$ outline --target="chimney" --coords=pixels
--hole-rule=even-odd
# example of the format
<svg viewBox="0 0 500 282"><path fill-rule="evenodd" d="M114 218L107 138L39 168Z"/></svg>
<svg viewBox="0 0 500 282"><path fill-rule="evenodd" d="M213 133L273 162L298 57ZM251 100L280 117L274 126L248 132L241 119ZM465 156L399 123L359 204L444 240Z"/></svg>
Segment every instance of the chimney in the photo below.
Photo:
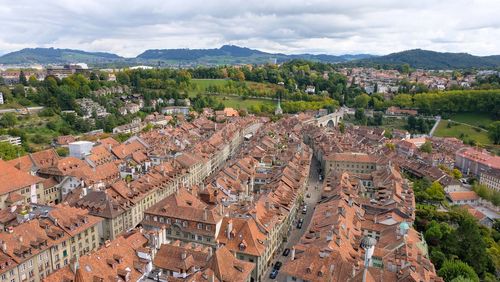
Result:
<svg viewBox="0 0 500 282"><path fill-rule="evenodd" d="M291 252L291 260L293 261L295 258L295 247L292 247Z"/></svg>
<svg viewBox="0 0 500 282"><path fill-rule="evenodd" d="M181 259L184 260L187 258L187 254L184 250L181 254Z"/></svg>
<svg viewBox="0 0 500 282"><path fill-rule="evenodd" d="M227 233L226 235L228 239L231 239L232 226L232 221L231 218L228 222L227 227Z"/></svg>
<svg viewBox="0 0 500 282"><path fill-rule="evenodd" d="M203 220L206 221L207 221L208 217L208 211L206 207L205 207L203 211Z"/></svg>
<svg viewBox="0 0 500 282"><path fill-rule="evenodd" d="M19 242L22 243L23 243L23 236L19 236L18 239Z"/></svg>
<svg viewBox="0 0 500 282"><path fill-rule="evenodd" d="M209 275L209 282L214 282L215 280L215 276L214 278L215 274L212 272L213 273Z"/></svg>
<svg viewBox="0 0 500 282"><path fill-rule="evenodd" d="M5 253L7 253L7 244L4 240L2 243L2 251Z"/></svg>
<svg viewBox="0 0 500 282"><path fill-rule="evenodd" d="M213 250L212 247L209 247L208 252L207 261L211 259L209 258L211 258L213 254Z"/></svg>

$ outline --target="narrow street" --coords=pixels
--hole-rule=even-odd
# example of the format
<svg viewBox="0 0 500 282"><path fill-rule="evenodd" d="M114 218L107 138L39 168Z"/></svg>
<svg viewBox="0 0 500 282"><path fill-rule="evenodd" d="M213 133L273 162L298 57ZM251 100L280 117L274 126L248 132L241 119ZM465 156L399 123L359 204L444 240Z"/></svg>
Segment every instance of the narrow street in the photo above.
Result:
<svg viewBox="0 0 500 282"><path fill-rule="evenodd" d="M283 275L280 271L276 279L272 279L269 277L274 265L277 261L284 263L290 259L291 255L285 256L282 255L284 249L287 248L291 249L295 244L297 244L302 236L306 231L311 221L315 207L320 199L321 195L322 184L319 180L319 175L318 170L320 167L320 163L313 157L310 169L307 190L305 191L304 202L307 206L307 213L302 215L302 208L300 208L296 219L293 221L292 228L288 241L278 252L275 257L271 265L264 276L263 281L286 281L285 275ZM296 227L299 217L304 219L301 230ZM305 195L310 194L309 198Z"/></svg>

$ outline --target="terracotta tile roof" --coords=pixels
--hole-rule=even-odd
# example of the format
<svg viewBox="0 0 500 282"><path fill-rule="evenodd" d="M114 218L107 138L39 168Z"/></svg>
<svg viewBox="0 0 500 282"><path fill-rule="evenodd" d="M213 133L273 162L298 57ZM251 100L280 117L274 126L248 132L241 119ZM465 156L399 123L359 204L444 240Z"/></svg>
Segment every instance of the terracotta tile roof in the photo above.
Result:
<svg viewBox="0 0 500 282"><path fill-rule="evenodd" d="M111 137L107 137L107 138L102 139L97 142L103 145L109 150L113 147L119 145L120 145L120 143Z"/></svg>
<svg viewBox="0 0 500 282"><path fill-rule="evenodd" d="M255 267L255 264L241 260L237 259L226 247L219 247L214 253L207 265L214 273L217 278L221 281L234 282L247 281L252 272Z"/></svg>
<svg viewBox="0 0 500 282"><path fill-rule="evenodd" d="M97 217L89 215L89 212L86 210L68 206L70 205L61 204L54 207L49 213L52 218L57 219L57 225L61 228L66 232L72 237L81 232L97 224L102 221L102 218Z"/></svg>
<svg viewBox="0 0 500 282"><path fill-rule="evenodd" d="M216 209L211 208L197 197L182 187L178 192L171 195L162 200L145 211L146 214L170 217L189 221L209 223L210 224L216 224L221 220L221 216Z"/></svg>
<svg viewBox="0 0 500 282"><path fill-rule="evenodd" d="M102 279L102 281L138 281L145 274L146 270L147 261L142 258L139 254L143 249L143 245L147 243L147 239L139 232L134 232L134 234L121 236L111 242L97 251L87 255L81 256L79 259L80 274L83 281L88 282L101 281L95 279ZM43 281L51 282L67 281L72 281L75 276L69 265L51 274Z"/></svg>
<svg viewBox="0 0 500 282"><path fill-rule="evenodd" d="M261 231L253 218L232 218L224 217L217 240L231 251L249 254L255 256L259 256L263 255L267 246L267 236L262 229ZM230 225L232 231L228 232Z"/></svg>
<svg viewBox="0 0 500 282"><path fill-rule="evenodd" d="M198 250L194 249L189 246L181 246L177 243L176 245L170 244L163 244L158 251L155 257L153 262L156 267L173 272L183 273L184 272L190 274L194 273L197 269L201 269L206 265L209 258L209 252L207 248L202 250Z"/></svg>
<svg viewBox="0 0 500 282"><path fill-rule="evenodd" d="M43 179L39 177L33 176L32 175L19 170L10 165L6 162L0 159L0 194L6 194L38 183L42 183Z"/></svg>
<svg viewBox="0 0 500 282"><path fill-rule="evenodd" d="M0 240L6 244L6 251L3 251L18 263L25 261L41 252L43 250L48 249L54 245L68 239L69 237L62 229L54 225L49 219L34 219L11 228L11 232L4 232L0 233Z"/></svg>
<svg viewBox="0 0 500 282"><path fill-rule="evenodd" d="M458 191L454 192L450 192L448 193L448 197L454 202L462 200L478 200L479 198L479 196L473 191Z"/></svg>

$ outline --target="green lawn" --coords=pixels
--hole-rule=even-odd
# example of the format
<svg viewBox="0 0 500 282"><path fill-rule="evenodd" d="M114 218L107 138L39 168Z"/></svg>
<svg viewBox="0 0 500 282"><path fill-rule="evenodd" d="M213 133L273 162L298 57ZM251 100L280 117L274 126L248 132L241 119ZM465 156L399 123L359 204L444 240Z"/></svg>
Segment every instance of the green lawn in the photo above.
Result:
<svg viewBox="0 0 500 282"><path fill-rule="evenodd" d="M188 94L190 97L194 97L198 94L203 93L207 87L212 85L217 86L221 86L226 84L228 80L224 79L191 79L191 84L195 85L194 89L190 90Z"/></svg>
<svg viewBox="0 0 500 282"><path fill-rule="evenodd" d="M404 130L407 123L405 118L394 118L390 117L392 118L384 118L382 127L386 130L392 131L390 130L394 129L397 129Z"/></svg>
<svg viewBox="0 0 500 282"><path fill-rule="evenodd" d="M459 122L469 124L473 126L484 127L486 127L494 121L489 113L471 113L467 112L465 113L461 113L453 114L449 119Z"/></svg>
<svg viewBox="0 0 500 282"><path fill-rule="evenodd" d="M442 137L455 137L464 140L464 142L471 140L475 140L479 144L486 144L484 145L492 144L491 140L488 137L487 132L483 130L479 130L471 126L460 124L454 123L449 129L448 127L449 121L445 120L441 120L433 136Z"/></svg>
<svg viewBox="0 0 500 282"><path fill-rule="evenodd" d="M208 86L222 86L226 84L229 80L225 79L192 79L190 84L194 85L194 89L191 89L188 94L191 98L201 93L202 94ZM273 84L269 83L261 83L249 81L245 81L245 83L249 88L264 92L273 93L278 89L278 85Z"/></svg>
<svg viewBox="0 0 500 282"><path fill-rule="evenodd" d="M240 97L230 96L215 96L217 101L219 101L223 103L225 107L231 107L235 109L248 109L250 106L255 105L262 105L275 106L276 103L270 100L260 99L253 99L249 98L244 100Z"/></svg>

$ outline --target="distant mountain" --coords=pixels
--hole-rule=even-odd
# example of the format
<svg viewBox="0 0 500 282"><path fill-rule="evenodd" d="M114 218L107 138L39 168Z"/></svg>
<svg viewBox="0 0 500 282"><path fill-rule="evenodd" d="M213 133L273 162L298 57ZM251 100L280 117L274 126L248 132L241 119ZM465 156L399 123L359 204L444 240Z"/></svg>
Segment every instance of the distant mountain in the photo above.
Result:
<svg viewBox="0 0 500 282"><path fill-rule="evenodd" d="M407 64L414 68L431 69L458 69L481 68L494 68L500 66L500 56L484 56L486 57L476 56L465 53L446 53L417 49L405 51L394 53L382 56L353 61L353 64L363 66L384 65L391 66Z"/></svg>
<svg viewBox="0 0 500 282"><path fill-rule="evenodd" d="M334 63L339 62L345 62L357 59L369 58L371 55L362 54L360 55L346 55L338 56L322 54L321 55L305 54L301 54L289 55L277 53L269 53L253 49L231 45L225 45L220 48L214 49L172 49L148 50L136 57L141 60L159 61L173 64L177 63L182 64L186 63L193 64L240 64L244 63L253 64L259 64L269 62L275 60L281 62L296 59L301 59Z"/></svg>
<svg viewBox="0 0 500 282"><path fill-rule="evenodd" d="M446 53L417 49L400 52L382 56L375 56L367 54L345 55L338 56L323 54L293 54L269 53L253 49L231 45L225 45L219 48L207 49L163 49L147 50L135 58L124 58L112 53L96 52L88 52L79 50L46 48L29 48L6 54L0 57L0 64L17 64L21 65L36 64L43 64L87 63L92 66L107 67L124 67L139 64L167 66L166 65L183 66L214 65L257 64L263 64L276 61L278 63L295 59L300 59L330 63L339 63L349 66L372 66L393 67L408 63L412 68L435 69L461 69L478 68L483 69L500 67L500 55L486 56L482 57L463 53Z"/></svg>
<svg viewBox="0 0 500 282"><path fill-rule="evenodd" d="M0 57L0 64L54 64L77 63L81 62L86 63L105 63L124 59L116 54L101 52L87 52L79 50L46 48L28 48L6 54Z"/></svg>

